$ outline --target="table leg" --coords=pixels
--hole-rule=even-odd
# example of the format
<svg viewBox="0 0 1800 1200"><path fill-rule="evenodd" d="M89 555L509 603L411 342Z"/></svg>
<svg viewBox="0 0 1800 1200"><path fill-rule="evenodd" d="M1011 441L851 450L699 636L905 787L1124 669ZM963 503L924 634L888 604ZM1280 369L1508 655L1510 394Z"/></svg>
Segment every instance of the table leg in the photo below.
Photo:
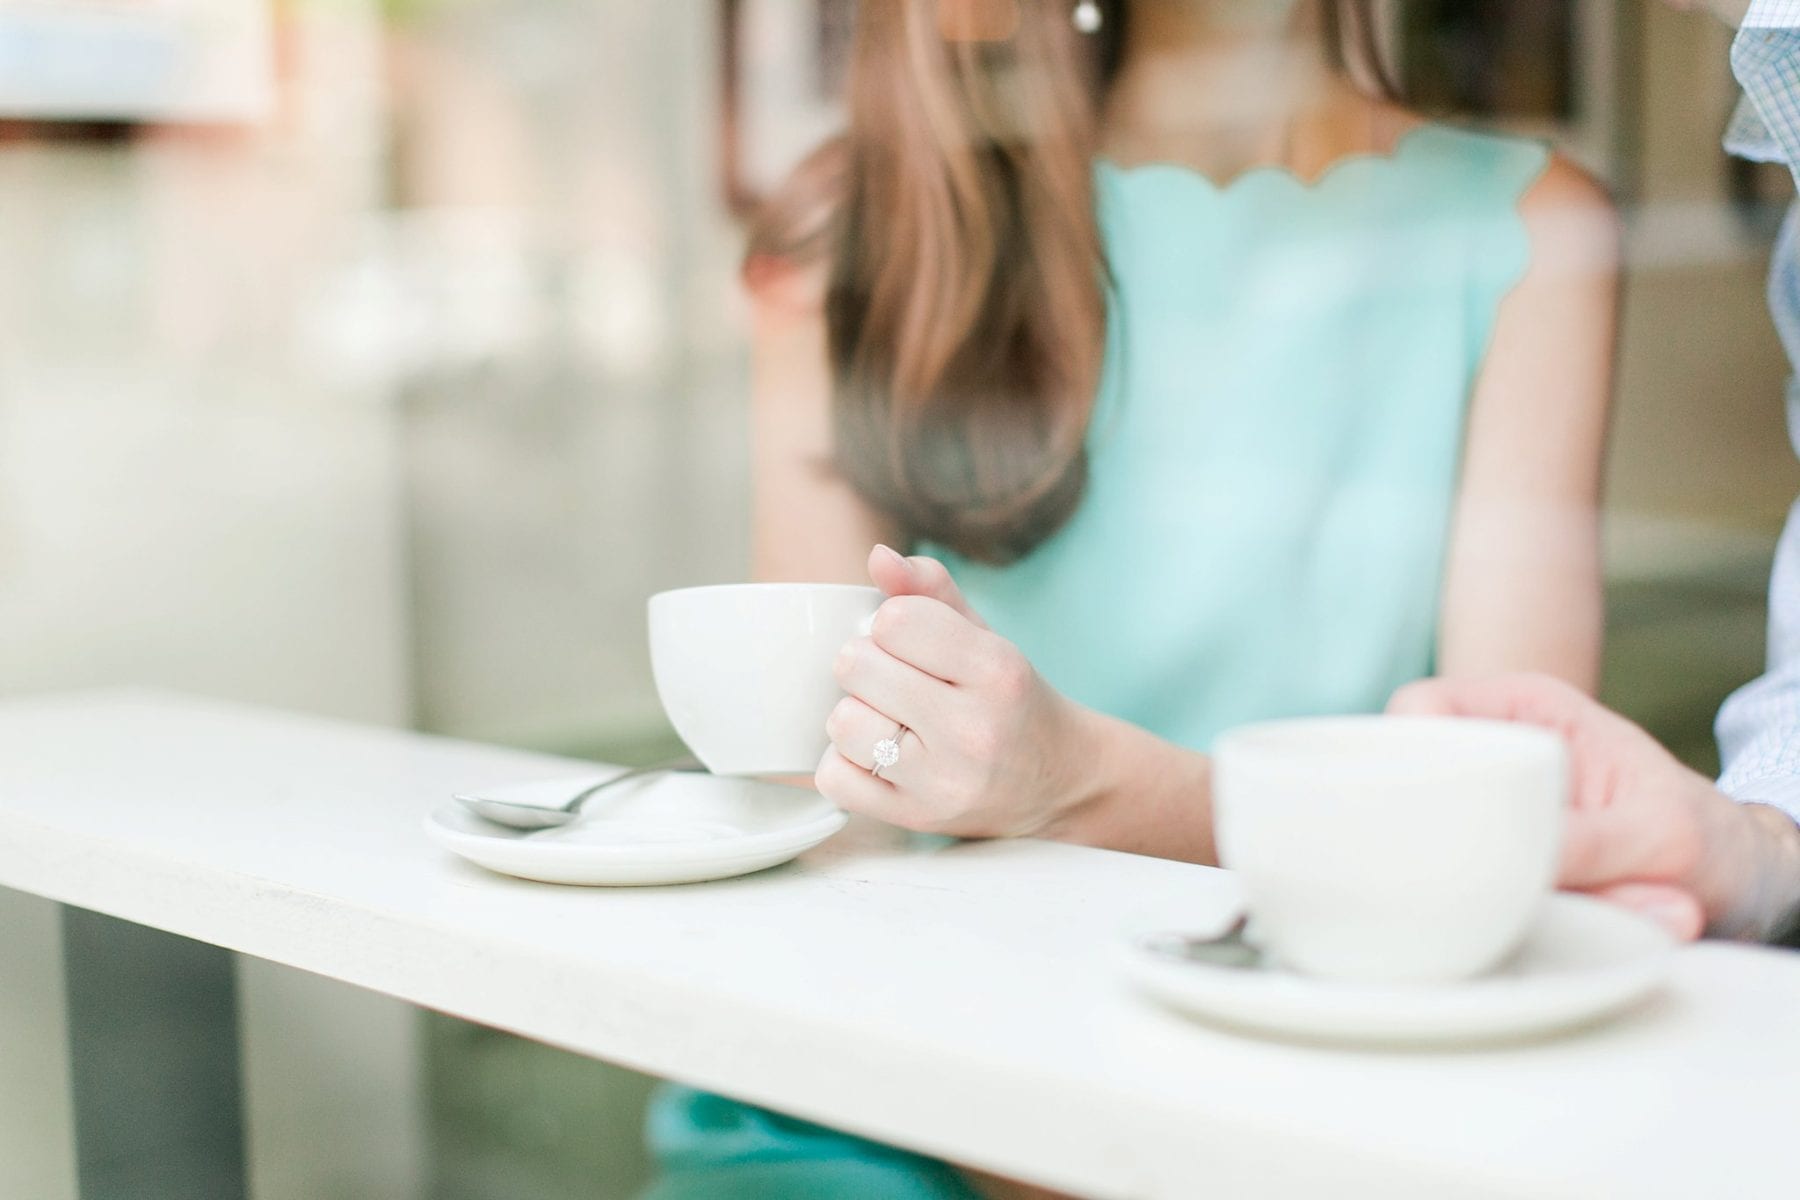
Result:
<svg viewBox="0 0 1800 1200"><path fill-rule="evenodd" d="M65 980L78 1173L81 1200L246 1200L245 1146L240 1085L234 965L229 951L84 910L68 908L63 921Z"/></svg>
<svg viewBox="0 0 1800 1200"><path fill-rule="evenodd" d="M399 1000L251 957L239 957L237 981L244 1110L250 1146L249 1187L256 1200L422 1200L427 1195L428 1129L422 1091L420 1013Z"/></svg>
<svg viewBox="0 0 1800 1200"><path fill-rule="evenodd" d="M40 1200L76 1200L75 1155L69 1087L67 1026L65 1022L60 909L52 900L0 888L0 1197Z"/></svg>

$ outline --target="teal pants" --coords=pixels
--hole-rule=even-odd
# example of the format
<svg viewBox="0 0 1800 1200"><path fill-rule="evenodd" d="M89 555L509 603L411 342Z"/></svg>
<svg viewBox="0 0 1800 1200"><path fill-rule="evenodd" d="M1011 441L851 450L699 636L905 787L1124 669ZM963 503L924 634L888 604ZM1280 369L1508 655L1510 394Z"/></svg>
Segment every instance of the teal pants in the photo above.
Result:
<svg viewBox="0 0 1800 1200"><path fill-rule="evenodd" d="M640 1200L979 1200L956 1172L943 1163L706 1093L668 1085L652 1099L648 1128L651 1151L661 1167L661 1175Z"/></svg>

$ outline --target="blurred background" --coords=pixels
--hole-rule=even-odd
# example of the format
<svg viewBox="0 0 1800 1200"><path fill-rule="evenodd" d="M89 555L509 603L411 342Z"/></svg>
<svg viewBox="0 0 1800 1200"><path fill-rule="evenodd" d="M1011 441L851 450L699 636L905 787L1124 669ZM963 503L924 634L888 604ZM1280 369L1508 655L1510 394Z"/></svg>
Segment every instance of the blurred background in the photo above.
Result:
<svg viewBox="0 0 1800 1200"><path fill-rule="evenodd" d="M617 761L650 761L670 744L650 685L640 612L652 590L743 577L748 563L746 310L735 279L742 213L833 125L853 0L0 0L0 696L95 685L147 685ZM1775 534L1800 481L1782 418L1783 359L1761 296L1771 238L1792 189L1785 172L1732 164L1718 142L1735 97L1727 32L1699 17L1607 0L1392 5L1388 48L1427 107L1554 138L1609 183L1627 214L1629 268L1608 516L1610 631L1606 698L1710 770L1712 713L1761 664L1764 585ZM638 1124L647 1080L251 961L238 963L252 1192L262 1200L628 1196L643 1180ZM14 965L0 1017L0 1194L46 1200L71 1196L57 1044L60 978ZM56 915L45 906L0 893L0 944L56 952Z"/></svg>

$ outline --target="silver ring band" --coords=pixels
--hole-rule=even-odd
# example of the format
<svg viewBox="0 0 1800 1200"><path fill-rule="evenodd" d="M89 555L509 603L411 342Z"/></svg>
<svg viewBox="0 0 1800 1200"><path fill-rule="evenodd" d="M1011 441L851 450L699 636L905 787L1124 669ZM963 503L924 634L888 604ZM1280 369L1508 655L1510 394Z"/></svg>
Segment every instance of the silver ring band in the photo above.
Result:
<svg viewBox="0 0 1800 1200"><path fill-rule="evenodd" d="M872 750L873 765L870 770L871 777L880 778L882 770L890 768L898 763L900 755L900 742L907 731L907 726L900 725L891 737L882 739L875 744Z"/></svg>

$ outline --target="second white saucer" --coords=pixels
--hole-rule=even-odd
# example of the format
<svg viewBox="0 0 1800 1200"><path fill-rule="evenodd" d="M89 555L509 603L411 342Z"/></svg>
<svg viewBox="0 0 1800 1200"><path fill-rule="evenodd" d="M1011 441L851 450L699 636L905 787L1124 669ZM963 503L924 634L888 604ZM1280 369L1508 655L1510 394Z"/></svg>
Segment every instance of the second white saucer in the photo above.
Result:
<svg viewBox="0 0 1800 1200"><path fill-rule="evenodd" d="M1230 966L1173 957L1154 948L1154 941L1135 944L1127 955L1128 973L1138 989L1176 1011L1222 1026L1298 1039L1393 1044L1437 1044L1501 1040L1556 1031L1595 1021L1630 1005L1654 989L1666 974L1674 941L1657 926L1626 910L1584 897L1560 894L1550 897L1524 946L1496 972L1468 982L1448 985L1375 986L1314 979L1272 966Z"/></svg>

